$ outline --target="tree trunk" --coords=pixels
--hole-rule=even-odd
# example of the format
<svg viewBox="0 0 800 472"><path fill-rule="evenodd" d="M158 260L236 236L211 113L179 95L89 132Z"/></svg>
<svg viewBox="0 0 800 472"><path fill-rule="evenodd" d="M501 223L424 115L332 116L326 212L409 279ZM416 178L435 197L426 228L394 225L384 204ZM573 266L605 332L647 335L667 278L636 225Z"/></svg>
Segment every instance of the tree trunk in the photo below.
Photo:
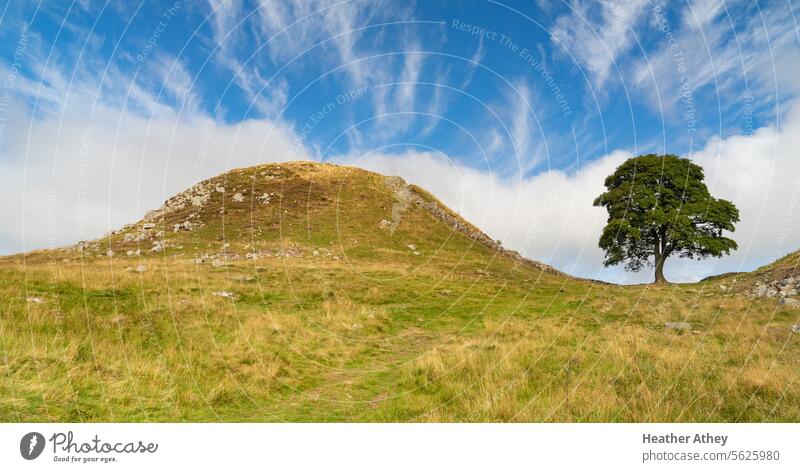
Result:
<svg viewBox="0 0 800 472"><path fill-rule="evenodd" d="M663 274L663 270L664 264L666 260L666 256L659 254L656 260L655 269L655 284L666 284L667 282Z"/></svg>
<svg viewBox="0 0 800 472"><path fill-rule="evenodd" d="M664 237L656 237L654 252L655 262L655 284L664 284L668 282L663 275L663 269L667 256L666 246Z"/></svg>

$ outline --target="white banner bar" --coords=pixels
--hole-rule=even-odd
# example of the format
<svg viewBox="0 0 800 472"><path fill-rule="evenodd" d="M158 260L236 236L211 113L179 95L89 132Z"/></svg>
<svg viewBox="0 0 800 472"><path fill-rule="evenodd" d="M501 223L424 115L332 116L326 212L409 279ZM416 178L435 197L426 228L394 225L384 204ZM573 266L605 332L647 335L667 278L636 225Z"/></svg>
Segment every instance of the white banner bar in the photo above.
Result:
<svg viewBox="0 0 800 472"><path fill-rule="evenodd" d="M583 470L673 470L677 469L735 471L799 470L798 445L800 426L791 424L387 424L0 424L0 470L19 471L96 469L114 471L137 471L152 467L156 470L318 470L375 471L457 470L461 471L512 470L532 471L579 467Z"/></svg>

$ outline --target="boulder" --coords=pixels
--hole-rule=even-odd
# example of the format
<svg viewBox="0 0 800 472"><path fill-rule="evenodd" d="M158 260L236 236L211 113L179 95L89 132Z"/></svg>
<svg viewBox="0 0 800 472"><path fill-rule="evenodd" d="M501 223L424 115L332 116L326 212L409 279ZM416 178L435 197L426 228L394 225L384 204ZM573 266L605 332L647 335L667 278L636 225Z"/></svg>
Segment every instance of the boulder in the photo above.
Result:
<svg viewBox="0 0 800 472"><path fill-rule="evenodd" d="M674 330L679 331L687 331L691 330L691 327L690 323L686 322L665 322L665 328Z"/></svg>
<svg viewBox="0 0 800 472"><path fill-rule="evenodd" d="M779 301L779 305L781 305L793 307L800 307L800 300L793 298L784 297Z"/></svg>

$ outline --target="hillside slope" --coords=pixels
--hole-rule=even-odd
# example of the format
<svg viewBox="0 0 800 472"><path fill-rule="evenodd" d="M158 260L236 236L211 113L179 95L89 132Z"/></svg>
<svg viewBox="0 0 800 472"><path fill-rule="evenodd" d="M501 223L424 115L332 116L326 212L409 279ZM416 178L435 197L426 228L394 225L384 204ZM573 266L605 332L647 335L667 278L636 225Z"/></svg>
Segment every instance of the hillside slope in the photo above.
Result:
<svg viewBox="0 0 800 472"><path fill-rule="evenodd" d="M798 322L798 309L729 289L724 282L712 281L691 285L620 287L576 279L504 249L427 193L398 179L348 167L301 162L239 169L195 185L143 219L100 240L60 249L0 258L0 421L796 421L800 419L800 336L792 330Z"/></svg>
<svg viewBox="0 0 800 472"><path fill-rule="evenodd" d="M419 187L406 184L400 177L387 177L358 168L299 161L233 170L220 176L201 182L166 201L161 208L147 213L142 221L126 226L98 241L84 242L70 249L83 252L84 256L101 256L111 254L116 257L144 257L163 254L169 257L190 257L198 263L222 263L242 259L257 260L268 257L309 257L372 263L389 261L415 267L460 259L470 253L470 258L497 257L556 275L567 276L544 264L525 259L515 252L507 250Z"/></svg>

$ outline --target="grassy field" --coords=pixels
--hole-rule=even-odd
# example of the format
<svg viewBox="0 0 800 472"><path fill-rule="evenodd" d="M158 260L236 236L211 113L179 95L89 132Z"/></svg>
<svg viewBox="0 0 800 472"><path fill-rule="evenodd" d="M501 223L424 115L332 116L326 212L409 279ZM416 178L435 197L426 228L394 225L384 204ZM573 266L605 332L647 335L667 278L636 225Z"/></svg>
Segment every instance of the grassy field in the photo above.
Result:
<svg viewBox="0 0 800 472"><path fill-rule="evenodd" d="M575 279L497 249L466 223L454 229L452 212L435 217L428 208L407 201L381 176L350 168L301 163L239 170L207 182L148 219L97 242L0 259L0 421L779 421L800 421L800 335L791 332L800 311L720 288L720 280L688 285L622 287ZM689 322L690 330L666 329L664 322ZM435 201L420 189L409 188L420 199ZM187 220L191 230L174 228Z"/></svg>

